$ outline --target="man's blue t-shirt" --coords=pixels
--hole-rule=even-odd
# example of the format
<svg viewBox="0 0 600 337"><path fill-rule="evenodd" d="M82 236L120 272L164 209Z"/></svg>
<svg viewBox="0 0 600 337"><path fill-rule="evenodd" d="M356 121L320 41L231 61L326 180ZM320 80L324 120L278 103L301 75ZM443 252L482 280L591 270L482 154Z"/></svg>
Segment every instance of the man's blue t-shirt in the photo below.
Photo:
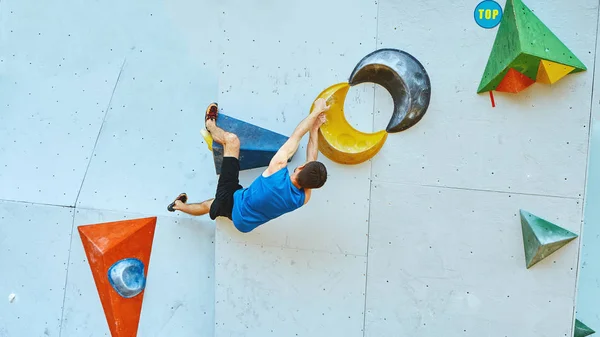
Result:
<svg viewBox="0 0 600 337"><path fill-rule="evenodd" d="M232 220L237 229L244 233L249 232L261 225L284 214L292 211L302 206L305 200L305 193L303 188L297 188L292 182L287 167L284 167L266 178L261 174L249 187L238 190L234 193L234 203L232 213Z"/></svg>

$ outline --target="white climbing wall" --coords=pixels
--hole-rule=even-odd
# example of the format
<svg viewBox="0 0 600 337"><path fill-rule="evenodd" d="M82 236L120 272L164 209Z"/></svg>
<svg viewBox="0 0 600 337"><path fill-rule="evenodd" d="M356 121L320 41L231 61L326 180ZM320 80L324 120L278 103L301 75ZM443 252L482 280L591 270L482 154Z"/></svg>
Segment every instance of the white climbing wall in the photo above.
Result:
<svg viewBox="0 0 600 337"><path fill-rule="evenodd" d="M466 1L438 6L438 11L453 19L438 25L419 19L415 13L428 13L432 3L382 0L379 11L378 47L393 45L410 52L422 61L432 79L432 99L429 112L421 122L407 132L390 136L380 155L374 158L367 290L366 337L395 333L402 336L459 336L491 333L495 336L570 336L577 271L579 241L574 242L529 270L525 269L519 209L524 209L576 233L580 232L587 157L592 71L566 78L551 87L537 83L517 96L495 93L496 107L492 109L488 93L475 95L497 30L487 31L472 23L471 3ZM593 69L597 14L588 9L598 7L595 1L572 3L524 1L554 31L589 68ZM391 109L377 100L376 124L384 125ZM398 215L392 218L386 210L392 210Z"/></svg>
<svg viewBox="0 0 600 337"><path fill-rule="evenodd" d="M0 337L29 336L110 336L109 330L76 226L152 216L158 217L138 336L227 336L349 336L570 336L575 315L599 332L600 316L596 306L598 269L593 259L595 239L593 204L594 161L588 150L592 95L598 19L598 1L524 1L589 68L587 72L569 76L552 86L536 84L517 96L495 93L497 107L492 108L488 94L475 94L498 28L483 30L473 20L474 1L352 0L348 1L174 0L75 2L63 0L41 3L28 0L0 0ZM217 183L212 158L200 134L206 104L218 100L223 113L288 136L307 114L314 99L326 87L347 80L356 63L373 49L386 47L404 49L425 65L433 86L429 111L415 127L389 136L378 156L356 167L336 164L319 154L329 171L328 182L306 206L246 234L236 232L230 221L168 213L165 207L182 191L195 203L213 197ZM580 235L587 201L585 234L527 271L525 266L518 209L524 209ZM386 127L393 102L385 90L366 84L351 88L344 108L352 125L366 133ZM290 171L305 160L307 136L290 165ZM263 169L242 171L241 184L248 186Z"/></svg>
<svg viewBox="0 0 600 337"><path fill-rule="evenodd" d="M247 236L235 232L228 221L220 221L217 230L215 273L216 279L215 336L335 336L362 336L364 322L366 254L369 214L370 162L351 167L334 164L321 155L328 168L329 180L324 189L313 194L311 205L275 220ZM377 3L361 1L296 1L266 4L260 1L224 0L220 20L223 31L219 104L226 113L288 135L308 113L313 99L328 86L346 80L358 60L375 48ZM354 90L348 97L349 105L364 108L354 119L364 131L372 131L373 94L372 90ZM306 137L290 165L292 169L306 160ZM241 173L242 185L247 186L262 170L258 169ZM342 5L346 9L333 15ZM361 97L369 102L358 102Z"/></svg>
<svg viewBox="0 0 600 337"><path fill-rule="evenodd" d="M214 336L214 225L207 218L195 218L167 212L166 207L180 192L188 192L191 198L205 197L217 184L200 131L205 103L217 96L216 16L197 21L197 13L217 9L211 1L109 1L77 4L69 1L42 2L2 0L0 6L0 215L0 336L110 336L109 330L76 226L116 220L158 216L138 336ZM16 296L11 304L7 299L13 292Z"/></svg>
<svg viewBox="0 0 600 337"><path fill-rule="evenodd" d="M600 299L600 262L598 258L600 251L600 210L598 206L600 195L600 187L598 171L600 171L600 97L597 90L593 92L592 107L588 172L584 214L584 226L580 258L580 272L578 282L578 287L576 315L579 320L596 331L600 331L600 311L597 304ZM595 77L594 81L595 87L598 87L599 76ZM594 69L596 76L598 76L600 70ZM596 62L599 54L596 54Z"/></svg>
<svg viewBox="0 0 600 337"><path fill-rule="evenodd" d="M518 209L522 207L538 214L552 210L549 220L577 233L581 214L581 206L577 200L457 189L381 183L377 182L373 186L367 294L366 336L381 336L393 331L401 336L430 335L458 336L475 334L486 329L498 336L524 336L523 331L542 336L568 335L571 328L577 259L577 245L568 246L529 270L525 269ZM400 212L401 216L398 221L389 221L388 212ZM536 313L530 317L523 311Z"/></svg>
<svg viewBox="0 0 600 337"><path fill-rule="evenodd" d="M22 336L59 336L65 280L69 256L69 236L73 220L73 210L68 208L7 201L1 201L0 206L0 265L3 271L0 281L0 289L2 296L0 303L0 337ZM27 231L26 228L35 226L36 231ZM11 303L8 299L11 294L15 296Z"/></svg>
<svg viewBox="0 0 600 337"><path fill-rule="evenodd" d="M225 2L221 25L224 31L219 100L225 111L288 134L307 113L313 100L325 87L346 80L358 60L375 48L393 47L407 51L422 61L432 80L432 99L429 111L419 124L405 132L390 135L383 149L371 162L356 166L339 166L326 160L330 173L329 182L305 209L273 222L248 235L236 233L227 220L218 224L216 238L216 336L330 336L436 335L461 336L493 331L499 336L563 336L571 333L578 262L578 240L528 271L525 267L519 212L521 207L579 234L586 171L592 71L570 77L549 88L538 84L518 96L496 94L497 107L492 109L488 95L475 95L496 32L484 30L473 23L471 3L413 2L384 0L376 2L292 2L290 7L254 1ZM530 5L588 66L592 69L597 15L588 8L598 8L594 2L542 4L530 1ZM367 131L384 129L391 115L391 101L384 89L371 92L354 88L355 99L348 98L349 110L356 112L355 101L366 101L358 128ZM346 302L348 294L364 298L365 303ZM261 170L241 174L248 184ZM327 262L332 258L356 260L352 266L339 262ZM334 281L345 296L328 287ZM365 200L369 211L363 214L360 200ZM360 241L351 251L345 245ZM438 23L431 15L447 18ZM364 218L369 220L364 228L359 225ZM365 266L355 259L366 258ZM302 160L296 157L291 168Z"/></svg>

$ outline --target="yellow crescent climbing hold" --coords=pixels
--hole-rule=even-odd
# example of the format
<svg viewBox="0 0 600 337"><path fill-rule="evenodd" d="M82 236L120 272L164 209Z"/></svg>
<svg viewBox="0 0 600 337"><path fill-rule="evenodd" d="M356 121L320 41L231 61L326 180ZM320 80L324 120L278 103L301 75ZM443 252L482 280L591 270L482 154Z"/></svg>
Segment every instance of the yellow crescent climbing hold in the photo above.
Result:
<svg viewBox="0 0 600 337"><path fill-rule="evenodd" d="M359 164L371 158L379 152L386 140L388 133L384 130L373 133L367 133L357 130L349 124L344 115L344 104L347 93L350 87L349 83L343 82L331 86L323 91L316 99L323 98L331 108L326 112L327 122L321 126L319 136L319 149L325 156L333 161L344 164Z"/></svg>

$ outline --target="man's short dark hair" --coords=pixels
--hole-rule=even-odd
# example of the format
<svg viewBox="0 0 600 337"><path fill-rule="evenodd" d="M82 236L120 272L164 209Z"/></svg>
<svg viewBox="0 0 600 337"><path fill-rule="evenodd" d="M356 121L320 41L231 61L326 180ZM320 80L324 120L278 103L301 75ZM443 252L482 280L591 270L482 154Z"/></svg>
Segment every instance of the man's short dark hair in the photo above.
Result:
<svg viewBox="0 0 600 337"><path fill-rule="evenodd" d="M304 165L302 170L298 174L297 179L298 183L302 188L313 189L322 187L325 183L327 179L327 171L325 166L323 163L316 161L312 161Z"/></svg>

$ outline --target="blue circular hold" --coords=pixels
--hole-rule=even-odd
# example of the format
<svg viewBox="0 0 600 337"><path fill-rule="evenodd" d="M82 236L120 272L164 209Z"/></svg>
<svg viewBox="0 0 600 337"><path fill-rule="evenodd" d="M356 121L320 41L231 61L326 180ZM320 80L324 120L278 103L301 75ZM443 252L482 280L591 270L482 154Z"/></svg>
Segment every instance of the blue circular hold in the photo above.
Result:
<svg viewBox="0 0 600 337"><path fill-rule="evenodd" d="M474 15L475 21L479 26L483 28L490 29L495 27L499 24L501 20L503 15L503 11L501 6L495 1L491 0L484 0L477 5L474 11Z"/></svg>
<svg viewBox="0 0 600 337"><path fill-rule="evenodd" d="M108 269L108 278L111 285L116 292L121 296L125 298L131 298L144 291L146 279L144 275L144 266L143 262L135 258L127 258L116 262Z"/></svg>

